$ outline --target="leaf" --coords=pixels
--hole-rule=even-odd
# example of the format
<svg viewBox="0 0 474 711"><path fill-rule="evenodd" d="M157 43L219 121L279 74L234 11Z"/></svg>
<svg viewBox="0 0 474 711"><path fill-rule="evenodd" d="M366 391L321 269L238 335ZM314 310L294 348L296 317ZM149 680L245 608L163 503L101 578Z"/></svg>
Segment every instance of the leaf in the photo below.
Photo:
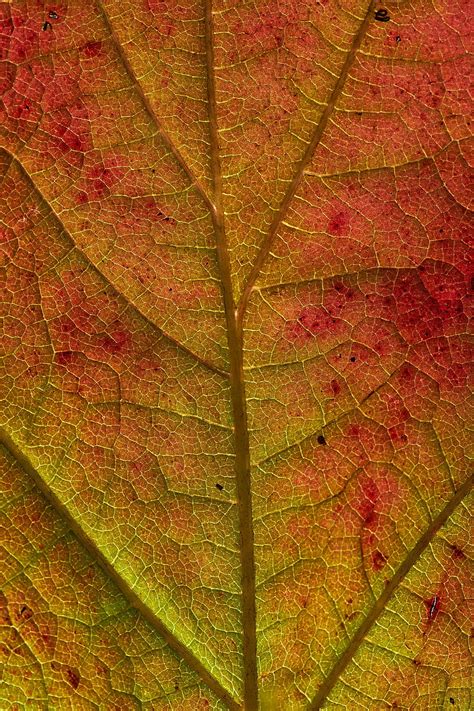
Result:
<svg viewBox="0 0 474 711"><path fill-rule="evenodd" d="M2 642L2 709L218 709L470 709L471 555L469 446L470 304L467 42L469 7L461 0L433 4L358 0L268 0L256 3L160 0L39 3L0 3L1 117L2 393L0 470L3 490Z"/></svg>

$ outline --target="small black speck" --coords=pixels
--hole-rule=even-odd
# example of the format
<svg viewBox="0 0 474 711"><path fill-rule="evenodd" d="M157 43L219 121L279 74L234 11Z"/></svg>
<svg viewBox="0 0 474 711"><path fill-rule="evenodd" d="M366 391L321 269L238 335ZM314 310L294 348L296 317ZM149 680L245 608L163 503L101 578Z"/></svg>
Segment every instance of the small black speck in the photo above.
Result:
<svg viewBox="0 0 474 711"><path fill-rule="evenodd" d="M179 686L177 684L174 686L174 690L177 691L179 690Z"/></svg>
<svg viewBox="0 0 474 711"><path fill-rule="evenodd" d="M401 36L399 35L397 35L395 39L395 40L397 44L401 42Z"/></svg>
<svg viewBox="0 0 474 711"><path fill-rule="evenodd" d="M390 17L387 10L382 8L382 9L377 10L375 14L375 20L376 20L380 22L388 22L390 19Z"/></svg>
<svg viewBox="0 0 474 711"><path fill-rule="evenodd" d="M451 698L449 700L452 705L456 704L455 703L455 701L453 697L449 697Z"/></svg>
<svg viewBox="0 0 474 711"><path fill-rule="evenodd" d="M48 13L49 18L56 20L59 17L56 11L52 10Z"/></svg>
<svg viewBox="0 0 474 711"><path fill-rule="evenodd" d="M362 116L363 114L363 112L361 111L359 111L357 112L356 113L357 116Z"/></svg>
<svg viewBox="0 0 474 711"><path fill-rule="evenodd" d="M326 445L327 443L325 437L323 435L319 435L317 439L318 443L322 445Z"/></svg>
<svg viewBox="0 0 474 711"><path fill-rule="evenodd" d="M351 356L350 359L351 362L355 362L356 361L356 357L355 356Z"/></svg>
<svg viewBox="0 0 474 711"><path fill-rule="evenodd" d="M172 292L173 288L172 290L172 287L169 287L168 291L171 292Z"/></svg>
<svg viewBox="0 0 474 711"><path fill-rule="evenodd" d="M215 485L218 490L221 491L224 489L223 485L219 483L215 483L217 484Z"/></svg>
<svg viewBox="0 0 474 711"><path fill-rule="evenodd" d="M47 21L43 23L42 29L43 31L52 30L52 26L50 22Z"/></svg>

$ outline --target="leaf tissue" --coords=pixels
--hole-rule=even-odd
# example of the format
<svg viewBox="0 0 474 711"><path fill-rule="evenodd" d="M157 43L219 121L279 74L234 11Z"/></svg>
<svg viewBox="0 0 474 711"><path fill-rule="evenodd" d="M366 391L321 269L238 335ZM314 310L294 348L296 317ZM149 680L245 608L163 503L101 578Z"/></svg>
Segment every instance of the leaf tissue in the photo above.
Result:
<svg viewBox="0 0 474 711"><path fill-rule="evenodd" d="M0 708L8 711L166 711L355 711L472 709L472 468L469 462L473 349L469 299L472 283L469 78L472 74L472 6L460 0L15 0L0 3L0 464L1 498Z"/></svg>

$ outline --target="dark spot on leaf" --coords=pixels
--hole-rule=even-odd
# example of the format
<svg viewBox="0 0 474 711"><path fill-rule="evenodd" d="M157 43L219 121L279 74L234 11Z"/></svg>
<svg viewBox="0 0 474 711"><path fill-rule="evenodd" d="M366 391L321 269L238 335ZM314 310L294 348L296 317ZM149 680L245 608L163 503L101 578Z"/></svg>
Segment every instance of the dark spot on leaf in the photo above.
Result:
<svg viewBox="0 0 474 711"><path fill-rule="evenodd" d="M464 560L466 559L466 555L464 553L459 547L455 545L450 546L453 552L453 558L457 560Z"/></svg>
<svg viewBox="0 0 474 711"><path fill-rule="evenodd" d="M450 697L449 700L450 704L454 705L455 703L455 701L453 697Z"/></svg>
<svg viewBox="0 0 474 711"><path fill-rule="evenodd" d="M215 485L218 490L221 491L224 489L223 485L219 483L215 483L217 484Z"/></svg>
<svg viewBox="0 0 474 711"><path fill-rule="evenodd" d="M440 608L440 599L438 595L434 595L433 597L428 600L425 600L424 603L427 609L428 619L428 623L435 621L438 615Z"/></svg>
<svg viewBox="0 0 474 711"><path fill-rule="evenodd" d="M20 615L22 619L27 620L31 618L33 614L32 610L27 606L23 605L20 610Z"/></svg>
<svg viewBox="0 0 474 711"><path fill-rule="evenodd" d="M395 39L395 40L397 44L401 42L401 36L399 35L397 35Z"/></svg>
<svg viewBox="0 0 474 711"><path fill-rule="evenodd" d="M356 361L356 357L355 356L351 356L350 359L351 362L355 362Z"/></svg>
<svg viewBox="0 0 474 711"><path fill-rule="evenodd" d="M380 9L375 12L375 20L379 21L380 22L388 22L390 19L390 17L387 10L383 8Z"/></svg>
<svg viewBox="0 0 474 711"><path fill-rule="evenodd" d="M176 691L180 690L179 689L179 685L177 684L175 684L174 689Z"/></svg>
<svg viewBox="0 0 474 711"><path fill-rule="evenodd" d="M80 676L78 671L69 667L67 667L65 671L66 680L70 684L72 688L77 689L80 682Z"/></svg>
<svg viewBox="0 0 474 711"><path fill-rule="evenodd" d="M341 389L341 387L337 381L338 380L333 379L331 382L331 388L334 395L335 396L336 396L340 393Z"/></svg>
<svg viewBox="0 0 474 711"><path fill-rule="evenodd" d="M43 31L52 30L52 25L49 21L45 21L42 27L42 29Z"/></svg>
<svg viewBox="0 0 474 711"><path fill-rule="evenodd" d="M53 10L51 10L50 12L49 10L48 16L52 19L57 20L59 17L57 12Z"/></svg>
<svg viewBox="0 0 474 711"><path fill-rule="evenodd" d="M421 661L417 659L414 659L412 660L414 665L416 666L420 666L421 665Z"/></svg>
<svg viewBox="0 0 474 711"><path fill-rule="evenodd" d="M327 443L325 437L323 435L319 435L317 439L318 443L321 445L326 445Z"/></svg>

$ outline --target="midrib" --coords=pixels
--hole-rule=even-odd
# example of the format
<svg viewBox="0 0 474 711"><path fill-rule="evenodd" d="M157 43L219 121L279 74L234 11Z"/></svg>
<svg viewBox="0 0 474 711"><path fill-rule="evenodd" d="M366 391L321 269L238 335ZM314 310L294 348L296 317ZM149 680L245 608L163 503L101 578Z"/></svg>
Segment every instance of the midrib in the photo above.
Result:
<svg viewBox="0 0 474 711"><path fill-rule="evenodd" d="M242 647L244 679L244 693L243 704L246 711L257 711L258 703L256 637L256 605L254 543L252 512L249 441L243 368L243 341L241 325L237 321L237 315L233 295L231 272L225 229L217 115L217 106L215 82L212 0L206 0L205 8L207 79L211 157L211 169L214 189L212 215L216 239L217 258L221 279L226 322L229 353L231 393L234 429L235 465L236 488L238 501L240 539L242 627L243 642Z"/></svg>

